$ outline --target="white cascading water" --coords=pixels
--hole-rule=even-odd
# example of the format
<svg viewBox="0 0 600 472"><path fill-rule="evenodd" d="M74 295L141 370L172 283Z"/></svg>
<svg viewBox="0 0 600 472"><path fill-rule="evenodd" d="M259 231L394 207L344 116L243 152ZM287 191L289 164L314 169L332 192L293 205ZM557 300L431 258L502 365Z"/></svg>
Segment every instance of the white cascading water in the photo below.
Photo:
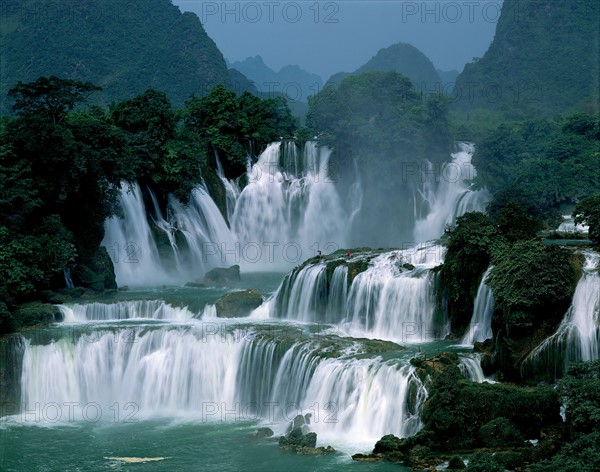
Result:
<svg viewBox="0 0 600 472"><path fill-rule="evenodd" d="M545 340L528 355L524 362L525 369L530 366L542 363L554 370L556 375L560 375L568 365L574 362L595 360L600 358L600 276L598 269L600 262L600 254L592 251L584 251L585 261L583 269L583 274L577 285L571 305L555 334Z"/></svg>
<svg viewBox="0 0 600 472"><path fill-rule="evenodd" d="M410 249L385 253L372 260L373 267L357 275L349 290L347 316L344 328L354 335L364 335L381 339L387 339L401 343L424 342L439 339L445 334L435 322L434 274L429 270L443 263L444 247L433 245L423 245L420 250ZM400 265L405 263L412 264L415 268L411 270L401 270Z"/></svg>
<svg viewBox="0 0 600 472"><path fill-rule="evenodd" d="M231 223L237 200L241 192L238 182L226 178L224 172L221 162L217 153L215 151L215 157L217 168L216 170L217 176L221 181L225 189L225 193L226 201L225 199L227 220L230 224Z"/></svg>
<svg viewBox="0 0 600 472"><path fill-rule="evenodd" d="M164 233L170 245L168 260L160 256L155 239L148 222L146 209L138 183L129 185L123 183L120 198L120 204L125 218L111 217L105 223L105 235L101 245L106 247L114 263L117 286L147 286L186 282L200 278L207 270L217 266L229 266L240 262L235 240L218 208L203 186L194 189L186 206L182 204L171 194L168 200L168 220L163 216L154 195L150 192L154 211L153 221L158 231ZM176 236L178 232L182 235L187 247L183 250L178 246Z"/></svg>
<svg viewBox="0 0 600 472"><path fill-rule="evenodd" d="M308 405L312 402L325 410L320 422L314 424L314 429L321 438L331 441L340 436L360 437L362 441L372 444L386 434L393 434L399 437L407 437L415 434L423 427L419 415L422 406L427 397L427 391L415 374L412 366L401 366L383 363L379 360L367 359L356 359L349 361L330 359L319 363L306 392L304 404ZM415 387L414 392L410 391L411 385ZM416 397L410 398L411 392Z"/></svg>
<svg viewBox="0 0 600 472"><path fill-rule="evenodd" d="M492 319L494 308L494 300L492 291L486 283L486 280L493 266L490 266L483 275L474 301L474 308L471 320L466 332L461 341L463 345L472 345L476 342L482 342L487 339L491 339L493 335L492 328Z"/></svg>
<svg viewBox="0 0 600 472"><path fill-rule="evenodd" d="M327 291L326 263L322 261L308 265L286 277L279 288L270 316L305 322L325 322L337 324L351 335L390 340L403 343L410 342L423 342L443 337L445 327L435 322L434 274L429 270L443 263L445 248L437 245L426 244L409 249L387 252L373 258L368 269L355 277L349 289L347 281L348 268L345 263L352 264L355 260L366 257L362 254L345 260L343 264L335 268ZM402 268L403 263L414 265L412 269Z"/></svg>
<svg viewBox="0 0 600 472"><path fill-rule="evenodd" d="M262 248L262 257L256 261L250 261L249 269L258 270L288 269L295 264L315 255L319 249L329 251L345 245L346 216L334 183L330 181L328 165L331 151L325 148L318 148L314 142L307 142L303 154L299 155L294 143L285 143L282 162L281 153L282 143L271 144L260 156L256 164L248 170L248 183L239 196L232 219L232 230L241 246L256 245Z"/></svg>
<svg viewBox="0 0 600 472"><path fill-rule="evenodd" d="M86 336L67 336L43 346L26 341L21 387L24 411L35 411L36 406L52 403L73 405L80 416L84 407L93 404L107 413L116 402L133 409L137 418L152 418L165 416L224 421L259 419L272 423L283 433L296 413L312 413L311 428L324 438L349 443L370 443L389 433L402 437L416 433L421 427L419 414L428 393L411 366L373 358L354 359L350 352L339 358L320 357L321 349L318 343L307 341L286 344L282 336L256 337L246 332L222 329L215 331L213 322L208 327L199 322L195 325L173 325L157 329L139 327L125 337L115 330L97 330L93 339Z"/></svg>
<svg viewBox="0 0 600 472"><path fill-rule="evenodd" d="M490 379L485 377L483 370L481 366L481 354L477 353L466 356L461 356L460 359L459 367L462 373L466 379L476 382L480 383L485 382L492 383L496 383Z"/></svg>
<svg viewBox="0 0 600 472"><path fill-rule="evenodd" d="M562 215L563 221L557 229L558 232L575 233L579 232L580 233L589 233L589 226L581 224L575 225L574 221L571 215Z"/></svg>
<svg viewBox="0 0 600 472"><path fill-rule="evenodd" d="M241 193L238 185L225 178L221 165L217 159L217 173L226 190L226 219L221 213L203 185L191 192L189 205L182 205L173 195L168 198L167 217L163 216L152 193L154 230L166 234L170 250L159 249L148 220L140 188L137 184L122 184L120 200L124 218L112 217L106 221L104 244L114 261L117 285L147 286L186 282L200 278L208 269L238 264L246 271L269 270L286 270L321 251L326 254L348 244L352 222L362 204L362 190L359 176L352 186L352 203L350 208L344 208L329 169L330 149L318 148L315 142L307 142L301 153L293 142L279 143L268 145L254 166L249 166L247 175L248 183ZM471 191L465 181L476 176L471 161L473 145L461 143L459 152L452 155L453 161L442 165L440 179L430 178L435 172L428 172L418 199L427 202L427 212L419 212L414 232L417 242L439 237L447 225L466 212L483 210L488 197L487 191Z"/></svg>
<svg viewBox="0 0 600 472"><path fill-rule="evenodd" d="M97 303L62 305L58 306L64 318L64 323L82 323L88 321L107 321L137 319L153 319L183 321L193 318L194 314L185 307L181 308L173 306L161 300L137 300L135 301L123 301L109 304L105 303Z"/></svg>
<svg viewBox="0 0 600 472"><path fill-rule="evenodd" d="M119 202L122 209L124 218L114 216L106 220L104 227L105 234L101 245L106 248L113 262L117 285L121 286L130 285L156 285L172 281L163 269L156 244L149 225L141 191L137 183L132 184L122 183Z"/></svg>
<svg viewBox="0 0 600 472"><path fill-rule="evenodd" d="M478 211L483 212L490 196L486 190L470 191L470 181L476 177L476 171L471 161L475 145L467 143L459 143L459 152L452 154L452 161L442 165L440 174L435 185L430 179L424 183L421 197L428 205L428 210L425 218L417 214L414 232L415 241L420 242L426 241L441 237L447 227L453 225L457 218L468 212ZM431 167L425 177L437 174Z"/></svg>
<svg viewBox="0 0 600 472"><path fill-rule="evenodd" d="M184 237L189 251L179 258L187 257L185 264L185 271L187 279L196 279L211 267L226 267L235 264L239 264L239 254L234 236L231 233L220 211L205 188L201 187L193 190L188 204L184 206L173 195L169 196L169 207L171 211L171 218L172 224Z"/></svg>

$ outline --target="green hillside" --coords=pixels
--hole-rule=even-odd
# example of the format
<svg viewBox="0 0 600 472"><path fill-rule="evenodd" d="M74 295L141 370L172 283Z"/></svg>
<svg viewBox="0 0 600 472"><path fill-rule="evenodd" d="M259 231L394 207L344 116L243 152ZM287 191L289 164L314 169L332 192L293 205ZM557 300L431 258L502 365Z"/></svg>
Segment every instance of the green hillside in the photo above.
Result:
<svg viewBox="0 0 600 472"><path fill-rule="evenodd" d="M46 0L4 0L2 4L0 90L2 101L0 111L6 112L10 105L6 100L6 92L19 81L28 82L40 76L54 75L98 84L104 91L96 98L103 106L114 100L129 98L150 88L164 91L175 106L180 106L191 94L204 95L215 85L221 83L229 85L229 73L219 49L206 33L197 16L191 13L182 13L168 0L145 0L141 2L126 0L104 0L69 2Z"/></svg>
<svg viewBox="0 0 600 472"><path fill-rule="evenodd" d="M501 112L506 118L515 119L574 111L597 112L600 71L600 3L586 0L557 1L553 0L505 0L497 26L495 38L484 56L475 62L467 64L457 80L454 108L461 111L483 109Z"/></svg>
<svg viewBox="0 0 600 472"><path fill-rule="evenodd" d="M440 86L441 80L432 62L420 51L412 45L404 43L398 43L386 48L382 49L365 64L355 71L357 73L377 71L381 72L394 71L398 72L407 77L411 80L417 90L432 91ZM334 75L329 79L328 84L340 85L341 81L350 74L341 72Z"/></svg>

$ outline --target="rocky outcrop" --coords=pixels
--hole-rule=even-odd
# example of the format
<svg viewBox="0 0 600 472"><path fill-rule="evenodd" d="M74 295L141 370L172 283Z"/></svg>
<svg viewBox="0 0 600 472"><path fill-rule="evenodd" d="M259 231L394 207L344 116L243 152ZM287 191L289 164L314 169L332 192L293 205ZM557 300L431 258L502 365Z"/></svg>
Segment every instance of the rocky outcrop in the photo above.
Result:
<svg viewBox="0 0 600 472"><path fill-rule="evenodd" d="M297 415L294 419L293 423L290 425L290 429L286 436L279 437L279 447L282 449L292 451L300 455L313 455L332 454L336 452L331 446L323 447L316 447L317 438L317 434L313 432L308 432L309 428L311 414L305 415Z"/></svg>
<svg viewBox="0 0 600 472"><path fill-rule="evenodd" d="M240 269L239 265L235 265L228 268L215 268L206 273L202 282L203 283L210 286L224 287L234 285L241 281L240 274Z"/></svg>
<svg viewBox="0 0 600 472"><path fill-rule="evenodd" d="M247 317L251 312L262 304L263 300L262 295L257 290L251 289L229 293L222 297L215 303L217 315L218 317L227 318Z"/></svg>

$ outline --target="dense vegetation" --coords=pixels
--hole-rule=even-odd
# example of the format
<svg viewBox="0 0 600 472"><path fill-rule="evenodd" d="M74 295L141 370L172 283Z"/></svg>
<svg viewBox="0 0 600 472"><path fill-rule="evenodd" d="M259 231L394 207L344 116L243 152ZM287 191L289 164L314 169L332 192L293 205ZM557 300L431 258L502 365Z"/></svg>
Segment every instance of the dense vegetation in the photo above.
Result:
<svg viewBox="0 0 600 472"><path fill-rule="evenodd" d="M482 116L478 110L491 111L505 119L522 119L530 117L547 116L578 110L594 113L598 112L600 66L597 59L600 54L598 20L600 13L600 5L596 2L577 0L566 2L551 0L504 0L494 39L484 56L465 67L464 71L459 75L454 92L454 108L470 115L471 121L478 121Z"/></svg>
<svg viewBox="0 0 600 472"><path fill-rule="evenodd" d="M191 13L182 13L168 0L146 0L142 2L126 0L101 0L71 3L51 0L4 0L0 17L0 36L2 44L2 67L0 71L0 114L10 111L10 104L4 101L6 91L19 81L30 82L41 76L55 75L81 81L88 81L102 86L103 91L93 97L93 102L106 107L113 101L134 97L149 88L164 91L169 99L179 108L191 94L204 95L217 84L230 85L230 77L222 54L206 33L198 17Z"/></svg>
<svg viewBox="0 0 600 472"><path fill-rule="evenodd" d="M0 307L0 333L17 329L27 321L17 309L19 304L40 299L55 300L55 295L46 292L64 287L63 270L70 270L76 285L95 290L116 288L112 264L105 249L100 247L104 220L119 211L116 204L121 182L136 180L152 188L163 203L167 193L173 193L185 203L191 190L203 180L217 194L219 184L213 172L215 149L229 172L243 172L248 148L259 150L269 142L281 136L289 136L295 131L295 122L281 98L262 100L248 93L238 96L219 85L203 98L191 97L183 110L174 110L164 92L149 90L133 98L113 104L108 110L93 106L85 108L79 105L100 88L90 83L51 77L42 77L31 83L19 83L10 90L16 116L0 118Z"/></svg>
<svg viewBox="0 0 600 472"><path fill-rule="evenodd" d="M465 470L462 458L456 454L469 454L468 472L501 472L505 470L535 472L549 471L568 472L597 470L600 463L600 433L598 417L600 409L600 361L581 363L571 367L568 374L555 389L548 386L522 387L499 384L478 383L464 380L457 365L458 361L456 354L442 353L431 359L416 358L411 361L420 377L426 379L430 393L422 416L425 427L414 436L402 440L390 434L383 437L375 444L372 456L355 455L357 460L380 458L403 463L419 470L441 464L451 453L449 470ZM566 405L564 423L559 415L561 401ZM534 447L528 439L538 439Z"/></svg>
<svg viewBox="0 0 600 472"><path fill-rule="evenodd" d="M600 119L596 116L577 114L562 119L548 120L533 120L516 123L505 123L485 134L477 148L473 159L478 171L477 184L484 185L497 195L490 211L495 214L510 201L521 207L529 215L540 220L552 220L561 205L568 204L574 205L578 201L595 193L600 186Z"/></svg>

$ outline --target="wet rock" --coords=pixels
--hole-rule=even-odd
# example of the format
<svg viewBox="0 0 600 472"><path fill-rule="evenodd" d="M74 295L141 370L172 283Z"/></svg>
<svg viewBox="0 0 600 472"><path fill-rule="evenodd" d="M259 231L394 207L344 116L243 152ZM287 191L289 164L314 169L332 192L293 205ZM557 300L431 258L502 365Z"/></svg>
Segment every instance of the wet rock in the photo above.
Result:
<svg viewBox="0 0 600 472"><path fill-rule="evenodd" d="M405 269L410 271L415 269L415 266L409 263L405 263L401 266Z"/></svg>
<svg viewBox="0 0 600 472"><path fill-rule="evenodd" d="M267 427L262 427L255 431L252 436L255 438L266 438L271 437L275 434L274 433L272 429Z"/></svg>
<svg viewBox="0 0 600 472"><path fill-rule="evenodd" d="M215 268L211 270L204 276L203 283L212 286L216 286L221 287L234 285L240 281L240 269L239 265L235 265L228 268Z"/></svg>
<svg viewBox="0 0 600 472"><path fill-rule="evenodd" d="M383 454L371 454L367 455L358 453L360 454L356 454L352 455L352 459L355 461L366 462L381 462L385 461L385 458Z"/></svg>
<svg viewBox="0 0 600 472"><path fill-rule="evenodd" d="M252 311L262 304L263 300L262 295L257 290L251 289L229 293L220 298L215 304L217 316L223 318L232 318L248 316Z"/></svg>
<svg viewBox="0 0 600 472"><path fill-rule="evenodd" d="M460 456L456 455L451 457L449 461L447 470L462 470L466 468L466 466L464 462Z"/></svg>

